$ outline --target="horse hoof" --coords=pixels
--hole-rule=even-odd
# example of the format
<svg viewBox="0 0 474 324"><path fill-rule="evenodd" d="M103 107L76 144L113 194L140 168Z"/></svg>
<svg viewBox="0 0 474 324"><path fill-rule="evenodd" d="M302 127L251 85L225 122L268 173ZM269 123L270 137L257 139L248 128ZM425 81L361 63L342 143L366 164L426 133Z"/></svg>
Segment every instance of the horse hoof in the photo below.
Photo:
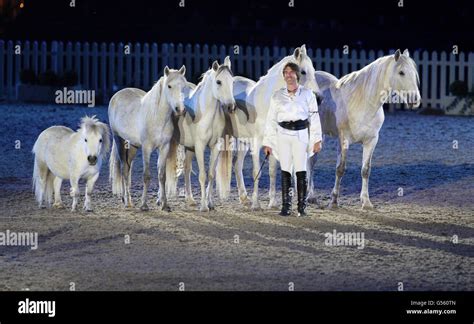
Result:
<svg viewBox="0 0 474 324"><path fill-rule="evenodd" d="M93 212L93 209L92 208L89 208L85 209L85 211L91 213L89 212Z"/></svg>
<svg viewBox="0 0 474 324"><path fill-rule="evenodd" d="M215 206L210 205L209 208L210 211L215 210Z"/></svg>
<svg viewBox="0 0 474 324"><path fill-rule="evenodd" d="M373 204L369 202L370 203L364 203L362 206L362 210L374 210L374 208Z"/></svg>
<svg viewBox="0 0 474 324"><path fill-rule="evenodd" d="M338 203L336 202L332 202L330 203L329 203L328 207L329 209L333 209L334 210L339 208Z"/></svg>
<svg viewBox="0 0 474 324"><path fill-rule="evenodd" d="M263 210L260 205L252 205L251 208L252 211L261 211Z"/></svg>
<svg viewBox="0 0 474 324"><path fill-rule="evenodd" d="M65 208L63 204L64 203L54 203L52 206L54 207L52 208L61 209Z"/></svg>
<svg viewBox="0 0 474 324"><path fill-rule="evenodd" d="M195 200L194 199L190 200L192 199L187 199L189 200L186 200L187 205L190 206L196 206L197 204Z"/></svg>
<svg viewBox="0 0 474 324"><path fill-rule="evenodd" d="M170 207L165 205L165 206L162 207L162 211L171 212L171 208Z"/></svg>
<svg viewBox="0 0 474 324"><path fill-rule="evenodd" d="M270 200L268 207L270 209L278 209L279 207L275 200Z"/></svg>
<svg viewBox="0 0 474 324"><path fill-rule="evenodd" d="M209 208L206 206L201 206L200 211L201 212L209 212Z"/></svg>
<svg viewBox="0 0 474 324"><path fill-rule="evenodd" d="M319 202L317 198L318 197L309 197L307 200L308 203L310 204L314 204L319 206Z"/></svg>
<svg viewBox="0 0 474 324"><path fill-rule="evenodd" d="M161 202L158 198L156 201L156 205L159 206L161 206Z"/></svg>
<svg viewBox="0 0 474 324"><path fill-rule="evenodd" d="M149 209L149 207L145 204L141 206L140 209L142 211L148 211Z"/></svg>

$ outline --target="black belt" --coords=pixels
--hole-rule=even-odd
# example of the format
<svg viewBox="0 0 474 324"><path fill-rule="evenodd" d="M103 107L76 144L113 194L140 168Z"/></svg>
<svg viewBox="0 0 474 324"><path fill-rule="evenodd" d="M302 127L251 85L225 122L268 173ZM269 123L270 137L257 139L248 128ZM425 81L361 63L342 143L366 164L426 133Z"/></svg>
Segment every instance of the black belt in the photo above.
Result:
<svg viewBox="0 0 474 324"><path fill-rule="evenodd" d="M281 127L286 129L293 130L301 130L307 128L309 125L308 119L304 120L290 121L280 122L278 123Z"/></svg>

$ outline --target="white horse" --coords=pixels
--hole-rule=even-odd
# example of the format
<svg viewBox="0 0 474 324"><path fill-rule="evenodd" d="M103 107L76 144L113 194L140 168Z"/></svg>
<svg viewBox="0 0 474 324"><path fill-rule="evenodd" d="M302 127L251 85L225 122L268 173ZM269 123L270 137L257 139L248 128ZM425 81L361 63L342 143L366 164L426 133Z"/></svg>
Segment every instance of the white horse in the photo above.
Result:
<svg viewBox="0 0 474 324"><path fill-rule="evenodd" d="M316 72L316 77L318 84L323 92L323 99L319 108L319 112L322 125L323 134L338 137L338 154L335 183L332 193L332 198L329 207L336 208L340 189L340 182L345 170L347 153L350 144L359 143L363 145L363 155L361 172L362 180L362 187L360 196L363 209L372 209L373 206L369 199L368 184L371 167L371 160L384 119L383 104L393 95L400 95L400 99L409 104L413 101L416 108L420 105L421 99L418 87L419 79L415 62L409 56L408 49L402 53L398 49L395 54L382 57L358 71L353 72L339 79L328 73L321 71ZM309 175L309 199L313 202L317 202L314 190L313 176ZM317 153L309 161L308 171L312 171L317 159Z"/></svg>
<svg viewBox="0 0 474 324"><path fill-rule="evenodd" d="M110 177L113 193L121 197L126 207L133 207L130 191L131 181L131 169L138 149L142 147L143 163L143 190L140 209L144 211L148 210L147 199L147 193L150 181L150 156L154 150L159 149L158 167L159 189L157 204L161 204L163 210L170 211L167 201L165 186L167 176L165 172L166 162L170 152L176 150L176 143L171 141L174 130L173 115L179 115L184 113L183 92L187 84L185 77L185 66L181 67L179 71L170 69L166 66L164 70L164 76L159 79L149 92L134 88L126 88L119 91L111 98L108 110L109 122L112 130L113 138L112 152L110 158Z"/></svg>
<svg viewBox="0 0 474 324"><path fill-rule="evenodd" d="M52 126L41 133L35 143L32 151L35 155L33 178L33 186L36 198L40 208L44 207L43 202L45 201L51 206L54 191L54 202L53 207L64 208L61 198L60 191L63 179L69 179L71 186L70 194L73 198L72 211L76 211L79 194L79 179L87 179L84 209L88 212L92 211L91 200L90 196L99 174L102 163L110 147L109 127L94 117L86 117L81 120L80 129L76 132L69 128L62 126Z"/></svg>
<svg viewBox="0 0 474 324"><path fill-rule="evenodd" d="M260 152L264 135L267 114L269 109L270 100L274 92L286 86L282 72L286 63L291 62L296 63L300 67L301 75L300 84L312 90L316 93L319 93L319 88L315 78L315 72L311 58L307 54L305 44L300 47L296 48L293 54L284 58L279 62L269 69L266 75L261 77L257 82L241 77L235 77L234 88L234 95L236 100L237 108L234 114L230 115L230 119L232 123L233 135L237 138L239 143L234 167L236 176L240 202L246 204L248 199L242 171L244 159L250 147L253 163L253 170L254 186L251 209L260 209L260 204L258 198L259 176L257 177L260 167ZM277 207L276 196L276 159L272 154L269 158L270 190L269 189L270 200L269 207L273 208Z"/></svg>
<svg viewBox="0 0 474 324"><path fill-rule="evenodd" d="M201 202L200 211L204 212L214 208L213 197L213 180L216 180L219 193L221 198L225 198L230 188L230 175L229 162L232 158L232 151L226 149L223 142L226 133L230 135L230 131L226 131L226 127L230 127L230 123L226 119L226 110L232 113L235 107L235 103L233 95L233 77L230 59L226 57L223 64L219 65L217 61L212 64L212 68L203 74L201 82L193 89L185 100L187 112L185 116L179 117L179 143L186 148L185 167L185 199L189 205L195 205L190 183L192 158L196 155L199 171L199 179L201 190ZM207 189L206 184L207 177L204 156L206 147L210 148L211 152L209 160L209 171ZM219 163L218 173L216 178L216 168Z"/></svg>

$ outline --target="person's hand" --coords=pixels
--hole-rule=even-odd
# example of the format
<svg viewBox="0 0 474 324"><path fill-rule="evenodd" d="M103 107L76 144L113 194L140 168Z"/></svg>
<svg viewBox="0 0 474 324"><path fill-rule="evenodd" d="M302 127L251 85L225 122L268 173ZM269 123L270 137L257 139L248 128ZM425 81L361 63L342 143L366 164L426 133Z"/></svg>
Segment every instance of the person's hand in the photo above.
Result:
<svg viewBox="0 0 474 324"><path fill-rule="evenodd" d="M315 143L313 147L313 153L317 153L321 151L321 141L320 141L316 143Z"/></svg>
<svg viewBox="0 0 474 324"><path fill-rule="evenodd" d="M266 146L265 145L263 149L265 156L270 155L272 154L272 150L271 147Z"/></svg>

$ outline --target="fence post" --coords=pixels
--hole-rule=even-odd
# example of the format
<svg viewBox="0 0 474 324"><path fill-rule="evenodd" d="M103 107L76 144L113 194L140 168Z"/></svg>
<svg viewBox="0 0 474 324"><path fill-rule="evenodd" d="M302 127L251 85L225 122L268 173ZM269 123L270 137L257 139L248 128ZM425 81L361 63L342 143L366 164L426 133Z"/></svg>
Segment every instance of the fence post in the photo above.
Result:
<svg viewBox="0 0 474 324"><path fill-rule="evenodd" d="M140 70L141 64L141 56L142 56L140 43L136 43L134 49L134 69L134 86L137 88L141 88L141 75L140 77L141 68Z"/></svg>
<svg viewBox="0 0 474 324"><path fill-rule="evenodd" d="M7 97L8 99L12 99L13 78L13 43L10 39L7 44L7 59L6 57L7 65L7 84L6 82Z"/></svg>
<svg viewBox="0 0 474 324"><path fill-rule="evenodd" d="M185 75L187 80L190 80L193 74L192 57L192 47L190 44L186 44L185 49L185 59L186 73Z"/></svg>
<svg viewBox="0 0 474 324"><path fill-rule="evenodd" d="M5 93L4 74L4 70L5 52L5 41L0 39L0 98L2 98L3 97Z"/></svg>
<svg viewBox="0 0 474 324"><path fill-rule="evenodd" d="M114 93L115 89L115 44L113 43L109 43L109 49L108 53L109 57L108 81L108 92L110 95L110 97L112 97Z"/></svg>
<svg viewBox="0 0 474 324"><path fill-rule="evenodd" d="M158 80L159 73L158 68L159 65L158 64L159 57L158 56L158 47L157 43L153 43L152 46L152 60L151 64L152 68L152 84Z"/></svg>
<svg viewBox="0 0 474 324"><path fill-rule="evenodd" d="M84 45L83 52L83 70L84 76L83 81L84 79L84 83L83 87L86 89L90 89L90 78L89 69L90 53L89 48L90 50L90 46L88 42L87 41Z"/></svg>
<svg viewBox="0 0 474 324"><path fill-rule="evenodd" d="M81 44L80 42L76 42L75 47L75 57L74 61L75 65L75 69L77 74L78 82L81 85L83 85L84 80L83 79L83 75L81 72L81 57L83 57L81 54Z"/></svg>
<svg viewBox="0 0 474 324"><path fill-rule="evenodd" d="M100 87L102 94L102 98L103 104L107 103L109 98L109 95L107 91L107 47L105 42L101 43L100 58L100 83Z"/></svg>

